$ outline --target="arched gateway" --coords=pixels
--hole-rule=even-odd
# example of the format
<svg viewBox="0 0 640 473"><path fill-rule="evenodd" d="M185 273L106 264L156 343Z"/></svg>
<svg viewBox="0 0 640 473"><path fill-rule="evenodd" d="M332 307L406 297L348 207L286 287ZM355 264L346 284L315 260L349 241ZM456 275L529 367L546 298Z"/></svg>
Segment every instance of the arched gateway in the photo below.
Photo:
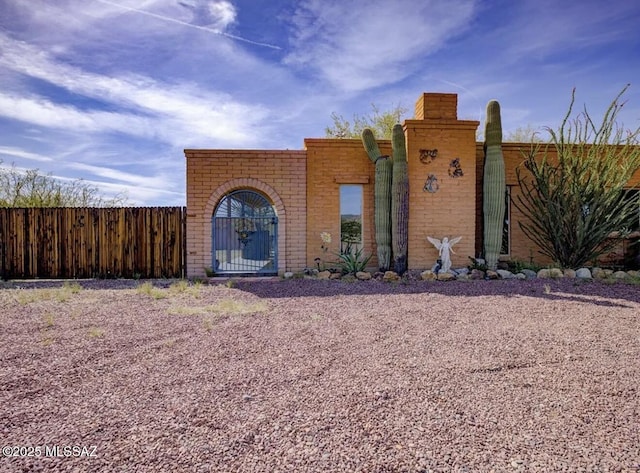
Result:
<svg viewBox="0 0 640 473"><path fill-rule="evenodd" d="M253 190L243 189L233 191L225 195L218 204L213 214L212 223L212 267L216 274L277 274L277 251L278 247L277 234L278 218L273 206L264 195Z"/></svg>

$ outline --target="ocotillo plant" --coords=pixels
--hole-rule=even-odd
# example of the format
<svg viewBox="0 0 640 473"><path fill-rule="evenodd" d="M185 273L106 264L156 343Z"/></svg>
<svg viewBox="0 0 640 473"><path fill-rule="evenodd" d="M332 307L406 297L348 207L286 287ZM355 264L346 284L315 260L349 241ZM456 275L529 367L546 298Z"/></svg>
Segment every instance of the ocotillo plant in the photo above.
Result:
<svg viewBox="0 0 640 473"><path fill-rule="evenodd" d="M406 150L405 137L402 125L397 124L393 128L392 137L393 161L391 199L392 251L393 249L394 269L398 274L403 274L407 269L408 231L409 187L407 168L407 155Z"/></svg>
<svg viewBox="0 0 640 473"><path fill-rule="evenodd" d="M500 112L500 104L492 99L487 106L487 113L485 129L485 157L483 183L484 240L484 254L487 267L492 270L496 270L501 248L505 209L505 194L506 190L504 160L501 146L502 142L502 132Z"/></svg>
<svg viewBox="0 0 640 473"><path fill-rule="evenodd" d="M393 163L389 157L381 154L373 133L371 129L365 128L362 133L362 141L369 158L375 165L374 209L375 215L375 234L377 250L378 266L381 271L385 271L390 268L391 260L391 214L390 210L391 202L391 187Z"/></svg>

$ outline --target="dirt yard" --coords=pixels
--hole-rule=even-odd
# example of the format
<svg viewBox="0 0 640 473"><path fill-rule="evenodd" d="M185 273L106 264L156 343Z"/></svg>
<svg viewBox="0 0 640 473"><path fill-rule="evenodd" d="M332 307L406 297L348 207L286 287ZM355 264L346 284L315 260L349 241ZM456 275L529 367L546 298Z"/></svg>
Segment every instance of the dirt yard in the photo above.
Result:
<svg viewBox="0 0 640 473"><path fill-rule="evenodd" d="M133 281L6 283L0 291L0 434L3 446L1 472L488 472L640 472L640 286L564 280L387 283L295 280L272 280L201 286L172 281L153 281L154 286Z"/></svg>

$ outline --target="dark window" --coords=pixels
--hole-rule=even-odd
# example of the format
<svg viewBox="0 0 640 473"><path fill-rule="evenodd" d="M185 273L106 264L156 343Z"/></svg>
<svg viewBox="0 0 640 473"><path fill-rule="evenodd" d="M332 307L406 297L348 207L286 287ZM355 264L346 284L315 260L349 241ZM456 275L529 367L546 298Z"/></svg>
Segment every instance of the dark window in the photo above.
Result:
<svg viewBox="0 0 640 473"><path fill-rule="evenodd" d="M511 214L511 201L510 197L511 191L511 186L507 186L505 194L505 210L503 228L501 250L501 255L510 255L510 240L511 230L510 226Z"/></svg>
<svg viewBox="0 0 640 473"><path fill-rule="evenodd" d="M341 232L340 239L342 252L350 252L359 248L362 244L362 218L363 196L363 185L340 185L340 214Z"/></svg>

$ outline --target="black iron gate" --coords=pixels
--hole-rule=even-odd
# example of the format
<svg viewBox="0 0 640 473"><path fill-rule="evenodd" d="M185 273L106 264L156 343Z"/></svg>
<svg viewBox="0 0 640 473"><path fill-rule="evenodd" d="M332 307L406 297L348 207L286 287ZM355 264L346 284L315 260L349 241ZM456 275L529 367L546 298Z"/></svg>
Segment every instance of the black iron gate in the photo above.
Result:
<svg viewBox="0 0 640 473"><path fill-rule="evenodd" d="M216 274L277 274L277 216L273 207L263 195L251 190L238 190L226 195L221 201L214 212L212 224L212 255L213 259L212 266Z"/></svg>

